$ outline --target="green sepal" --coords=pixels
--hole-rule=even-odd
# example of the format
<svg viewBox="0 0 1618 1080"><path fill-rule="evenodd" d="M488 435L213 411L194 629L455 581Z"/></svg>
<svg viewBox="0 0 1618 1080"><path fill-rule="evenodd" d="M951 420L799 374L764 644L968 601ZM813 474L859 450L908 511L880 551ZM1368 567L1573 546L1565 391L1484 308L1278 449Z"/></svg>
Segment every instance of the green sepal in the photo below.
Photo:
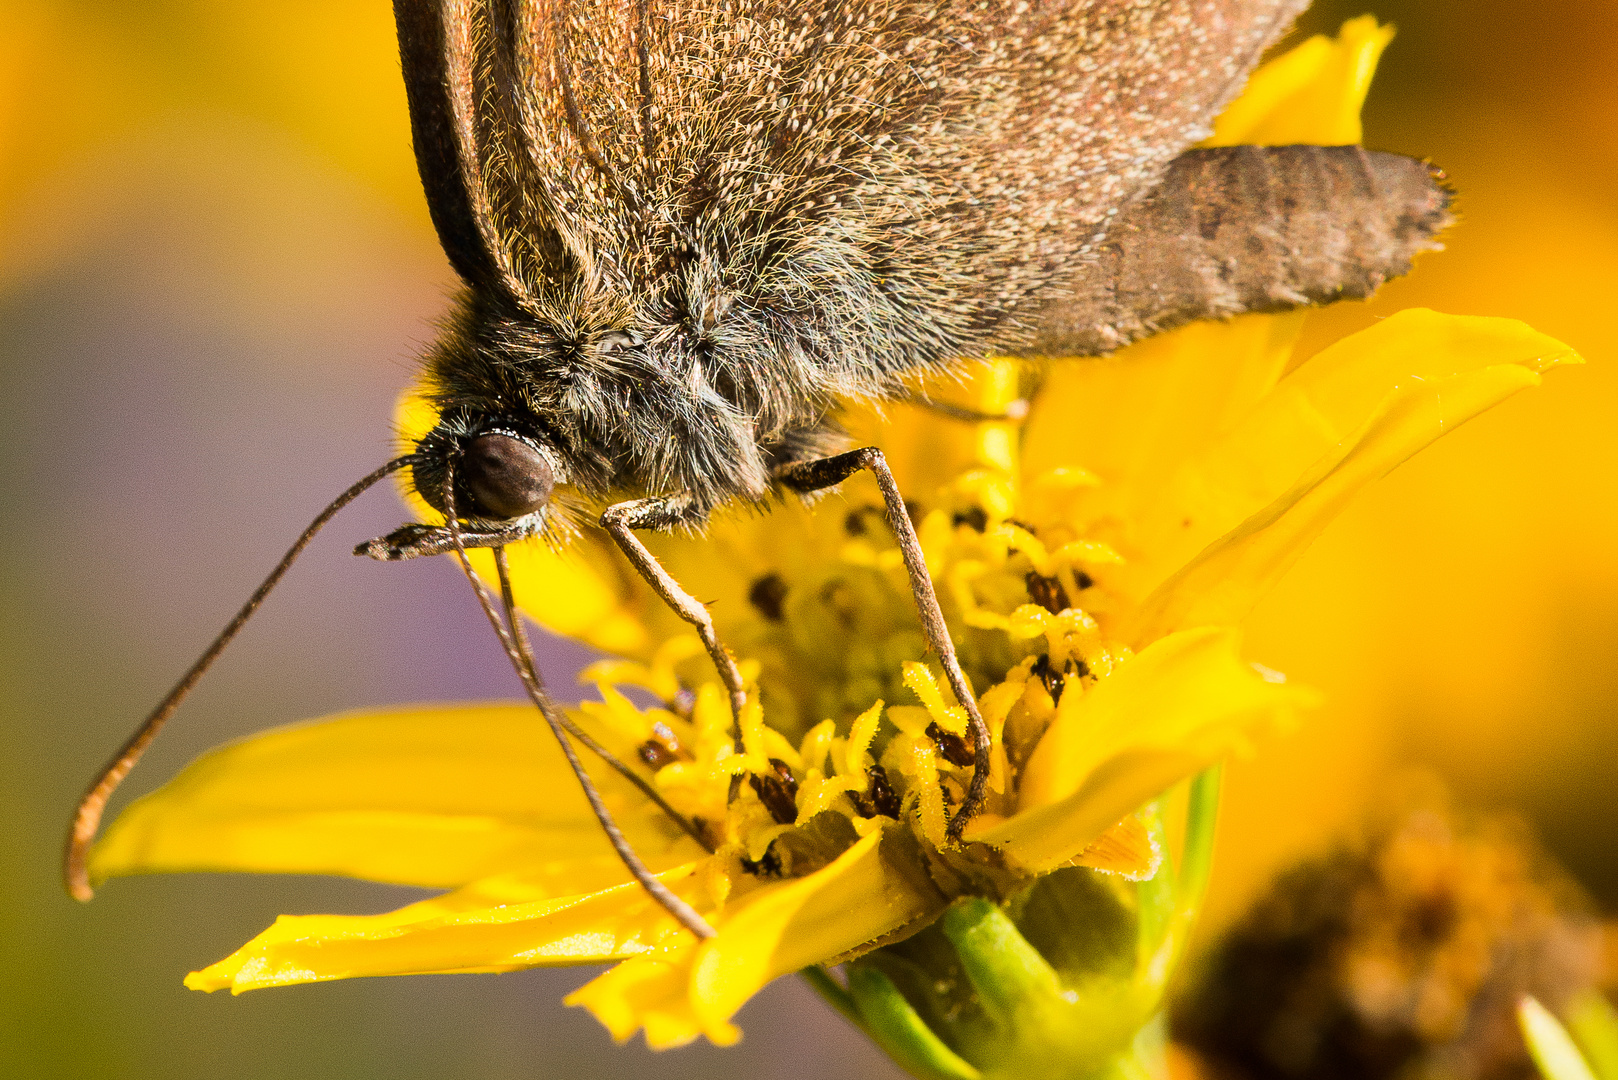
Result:
<svg viewBox="0 0 1618 1080"><path fill-rule="evenodd" d="M802 969L798 973L816 994L847 1019L862 1030L866 1030L864 1020L851 994L831 976L824 967L818 965Z"/></svg>
<svg viewBox="0 0 1618 1080"><path fill-rule="evenodd" d="M1056 869L1001 904L984 897L960 898L933 924L908 939L873 952L848 967L848 990L834 983L840 1006L851 999L864 1029L902 1066L924 1080L970 1076L990 1080L1156 1080L1166 1074L1161 1008L1166 985L1181 956L1208 884L1221 784L1219 767L1206 771L1188 784L1184 835L1177 858L1164 858L1153 878L1141 881L1078 867ZM1166 799L1140 811L1154 846L1167 850Z"/></svg>

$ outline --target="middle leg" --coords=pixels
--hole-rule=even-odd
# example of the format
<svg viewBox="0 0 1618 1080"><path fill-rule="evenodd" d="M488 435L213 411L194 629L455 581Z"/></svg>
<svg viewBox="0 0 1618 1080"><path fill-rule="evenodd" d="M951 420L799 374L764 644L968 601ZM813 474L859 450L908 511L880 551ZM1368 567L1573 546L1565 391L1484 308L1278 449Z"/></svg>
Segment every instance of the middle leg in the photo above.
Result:
<svg viewBox="0 0 1618 1080"><path fill-rule="evenodd" d="M746 692L742 676L734 658L718 639L711 616L706 607L681 586L633 532L637 529L667 529L684 522L684 500L676 496L635 500L612 505L602 514L601 523L641 576L673 611L696 629L727 691L733 718L735 746L738 753L744 752L742 733L742 712L746 703Z"/></svg>
<svg viewBox="0 0 1618 1080"><path fill-rule="evenodd" d="M779 483L802 494L835 486L863 468L874 474L884 501L886 513L906 565L913 594L928 645L938 655L953 692L968 715L974 751L974 769L965 800L947 827L947 837L958 842L967 824L983 807L989 774L992 739L961 668L930 577L919 540L904 503L903 497L880 449L867 447L829 457L784 466L775 474Z"/></svg>

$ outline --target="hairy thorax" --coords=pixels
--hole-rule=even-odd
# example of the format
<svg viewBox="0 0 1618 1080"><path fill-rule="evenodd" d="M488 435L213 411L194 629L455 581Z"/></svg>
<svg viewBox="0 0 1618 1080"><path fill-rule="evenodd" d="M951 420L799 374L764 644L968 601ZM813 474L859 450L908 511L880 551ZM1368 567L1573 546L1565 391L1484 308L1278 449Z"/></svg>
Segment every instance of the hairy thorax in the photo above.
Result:
<svg viewBox="0 0 1618 1080"><path fill-rule="evenodd" d="M558 301L544 317L487 303L474 294L462 295L426 361L426 387L441 416L442 436L462 440L480 430L510 429L538 442L552 459L559 483L582 509L625 498L686 493L693 525L719 504L736 497L757 501L769 495L772 471L789 462L823 455L841 445L831 415L841 381L772 329L770 316L731 302L721 318L693 319L685 313L639 311L612 295Z"/></svg>

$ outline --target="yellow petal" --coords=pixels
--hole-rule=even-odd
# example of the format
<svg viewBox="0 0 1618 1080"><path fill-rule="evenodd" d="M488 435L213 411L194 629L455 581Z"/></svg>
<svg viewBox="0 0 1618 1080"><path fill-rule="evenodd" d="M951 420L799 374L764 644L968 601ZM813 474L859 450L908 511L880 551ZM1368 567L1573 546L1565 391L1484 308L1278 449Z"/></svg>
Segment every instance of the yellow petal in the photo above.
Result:
<svg viewBox="0 0 1618 1080"><path fill-rule="evenodd" d="M1138 814L1132 814L1108 830L1087 846L1071 861L1071 865L1101 870L1123 876L1131 880L1147 880L1154 876L1162 861L1163 854L1146 824Z"/></svg>
<svg viewBox="0 0 1618 1080"><path fill-rule="evenodd" d="M642 954L684 933L670 915L637 884L630 883L587 894L533 902L464 908L453 899L431 900L378 916L285 916L229 957L186 978L188 988L210 992L227 988L237 993L266 987L361 977L432 973L506 971L535 966L601 963ZM689 900L699 892L690 864L659 876Z"/></svg>
<svg viewBox="0 0 1618 1080"><path fill-rule="evenodd" d="M1066 864L1116 823L1168 787L1215 762L1265 728L1288 721L1297 710L1313 701L1311 693L1268 679L1238 657L1239 634L1230 628L1206 627L1171 635L1119 664L1110 675L1082 694L1073 686L1063 695L1058 711L1025 768L1017 815L983 830L968 830L967 839L995 845L1017 864L1040 873Z"/></svg>
<svg viewBox="0 0 1618 1080"><path fill-rule="evenodd" d="M740 1038L740 1031L729 1022L705 1023L694 1011L689 991L694 945L674 950L669 950L627 960L563 999L566 1004L588 1008L619 1042L627 1041L636 1031L644 1029L647 1045L653 1049L665 1049L687 1044L702 1034L718 1045L731 1045Z"/></svg>
<svg viewBox="0 0 1618 1080"><path fill-rule="evenodd" d="M1143 514L1136 540L1149 554L1130 568L1148 582L1172 565L1181 567L1152 591L1122 635L1131 641L1146 642L1180 627L1236 622L1363 486L1385 474L1426 445L1519 390L1539 383L1540 373L1558 364L1582 362L1569 347L1514 320L1450 316L1410 309L1339 342L1293 373L1227 438L1185 467L1161 492L1162 504L1154 514Z"/></svg>
<svg viewBox="0 0 1618 1080"><path fill-rule="evenodd" d="M643 1026L650 1046L676 1045L703 1034L717 1043L735 1041L730 1019L749 998L774 978L813 964L828 962L896 938L934 918L948 903L928 876L908 828L893 823L862 838L832 863L807 877L767 884L733 902L715 922L719 933L690 952L665 950L630 961L571 995L567 1002L588 1008L621 1042Z"/></svg>
<svg viewBox="0 0 1618 1080"><path fill-rule="evenodd" d="M973 423L922 405L902 403L851 404L842 421L856 445L875 445L881 447L901 489L908 496L929 505L939 489L955 481L964 472L979 464L1008 469L1016 447L1016 422ZM918 380L916 394L926 399L991 415L1002 414L1018 397L1019 362L998 358Z"/></svg>
<svg viewBox="0 0 1618 1080"><path fill-rule="evenodd" d="M647 602L646 590L616 548L596 529L573 539L560 551L535 538L507 548L514 595L521 609L542 626L557 634L579 640L608 653L648 659L656 643L648 633L639 608ZM474 565L485 581L498 581L491 554L481 551L473 554Z"/></svg>
<svg viewBox="0 0 1618 1080"><path fill-rule="evenodd" d="M1202 451L1244 417L1273 387L1285 368L1302 325L1302 313L1279 316L1245 316L1227 322L1200 322L1142 341L1109 358L1053 362L1024 431L1023 472L1036 518L1051 514L1053 506L1073 503L1077 511L1065 515L1078 536L1109 543L1128 562L1137 555L1130 524L1158 499L1157 493L1186 459ZM1076 466L1100 479L1099 485L1069 488L1042 482L1059 471Z"/></svg>
<svg viewBox="0 0 1618 1080"><path fill-rule="evenodd" d="M1286 145L1290 144L1347 145L1362 141L1361 110L1381 54L1393 37L1393 27L1379 26L1374 16L1364 16L1344 22L1336 39L1317 35L1262 66L1253 74L1241 96L1227 107L1216 121L1214 135L1205 145Z"/></svg>
<svg viewBox="0 0 1618 1080"><path fill-rule="evenodd" d="M618 864L549 730L530 705L490 704L360 712L262 733L206 753L163 787L130 805L95 846L89 859L93 880L134 873L206 870L335 874L425 887L453 887L503 871L526 869L542 877L548 868L579 892L625 880L625 870ZM625 833L654 870L688 860L701 852L624 780L580 751Z"/></svg>
<svg viewBox="0 0 1618 1080"><path fill-rule="evenodd" d="M812 964L825 963L888 940L935 917L948 903L926 875L906 826L893 825L863 838L829 865L809 876L761 888L728 908L717 936L698 947L689 990L696 1014L708 1027L724 1023L754 994L774 978Z"/></svg>

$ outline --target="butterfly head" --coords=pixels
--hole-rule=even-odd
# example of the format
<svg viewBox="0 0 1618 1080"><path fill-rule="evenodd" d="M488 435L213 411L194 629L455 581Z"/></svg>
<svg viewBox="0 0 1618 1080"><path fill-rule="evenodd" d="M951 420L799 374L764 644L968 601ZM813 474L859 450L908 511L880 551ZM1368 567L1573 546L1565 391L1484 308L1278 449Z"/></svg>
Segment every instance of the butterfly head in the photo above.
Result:
<svg viewBox="0 0 1618 1080"><path fill-rule="evenodd" d="M521 522L536 530L542 527L559 483L564 482L567 470L556 450L539 431L506 417L481 415L468 409L446 414L415 446L412 479L415 490L432 508L446 515L453 504L456 519L488 527L505 527Z"/></svg>

